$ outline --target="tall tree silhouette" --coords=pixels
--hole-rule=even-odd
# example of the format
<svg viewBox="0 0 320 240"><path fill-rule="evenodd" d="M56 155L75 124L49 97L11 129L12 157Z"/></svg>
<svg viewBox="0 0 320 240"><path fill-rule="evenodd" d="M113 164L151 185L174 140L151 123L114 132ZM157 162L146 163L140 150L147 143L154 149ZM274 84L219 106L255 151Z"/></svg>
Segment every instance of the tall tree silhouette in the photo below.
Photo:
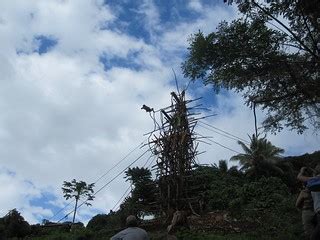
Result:
<svg viewBox="0 0 320 240"><path fill-rule="evenodd" d="M81 181L77 182L75 178L70 182L64 181L63 184L62 190L66 199L67 200L71 198L74 198L76 202L75 203L73 218L72 222L74 223L79 200L83 198L84 201L87 206L92 206L90 205L92 204L87 201L91 201L94 199L93 192L94 183L90 184L85 183L87 182Z"/></svg>
<svg viewBox="0 0 320 240"><path fill-rule="evenodd" d="M129 202L131 203L133 208L135 208L138 215L142 215L145 213L150 212L150 208L149 210L148 207L150 203L155 201L155 193L157 190L156 183L152 179L151 171L146 168L133 167L135 168L130 168L125 172L126 176L125 175L126 181L131 181L132 187L131 195L130 199L127 199L127 206L130 205Z"/></svg>
<svg viewBox="0 0 320 240"><path fill-rule="evenodd" d="M14 238L22 239L26 237L30 232L31 231L29 223L26 221L16 209L13 209L9 211L9 212L5 217L1 219L4 227L4 232L1 233L1 229L0 232L0 239L5 236L11 239Z"/></svg>
<svg viewBox="0 0 320 240"><path fill-rule="evenodd" d="M260 176L262 175L269 176L273 174L283 175L284 173L281 167L281 155L284 151L284 150L275 146L269 141L265 138L267 137L260 138L254 134L250 139L251 141L249 146L242 142L238 141L244 152L231 157L230 161L239 161L241 168L244 172L250 176Z"/></svg>

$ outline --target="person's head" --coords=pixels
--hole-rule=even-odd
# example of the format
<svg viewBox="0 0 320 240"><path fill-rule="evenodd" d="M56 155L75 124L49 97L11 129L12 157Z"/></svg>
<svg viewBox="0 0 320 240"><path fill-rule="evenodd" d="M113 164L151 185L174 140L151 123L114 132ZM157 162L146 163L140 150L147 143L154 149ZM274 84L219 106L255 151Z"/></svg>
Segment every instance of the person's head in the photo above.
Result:
<svg viewBox="0 0 320 240"><path fill-rule="evenodd" d="M138 226L138 222L136 217L132 215L131 215L127 217L126 220L126 226L129 227L136 227Z"/></svg>

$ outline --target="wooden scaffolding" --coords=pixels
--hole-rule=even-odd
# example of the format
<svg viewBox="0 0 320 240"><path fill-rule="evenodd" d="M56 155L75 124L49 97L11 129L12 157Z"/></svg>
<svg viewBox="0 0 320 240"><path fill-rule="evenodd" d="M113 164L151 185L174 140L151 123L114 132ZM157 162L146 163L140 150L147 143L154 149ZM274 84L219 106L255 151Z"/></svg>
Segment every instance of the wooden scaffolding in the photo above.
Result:
<svg viewBox="0 0 320 240"><path fill-rule="evenodd" d="M161 207L162 211L167 212L171 210L184 210L189 209L194 212L192 205L199 202L198 197L194 198L194 194L190 194L190 191L193 191L200 188L192 185L192 171L196 163L195 159L198 153L197 149L199 144L197 140L197 136L194 130L198 120L199 113L194 112L200 105L189 106L199 99L191 100L185 100L185 90L180 93L171 92L171 105L155 112L151 115L154 122L155 129L150 133L149 140L149 145L152 151L157 156L157 161L154 167L156 171L159 192L157 205ZM159 120L157 122L155 115L157 112Z"/></svg>

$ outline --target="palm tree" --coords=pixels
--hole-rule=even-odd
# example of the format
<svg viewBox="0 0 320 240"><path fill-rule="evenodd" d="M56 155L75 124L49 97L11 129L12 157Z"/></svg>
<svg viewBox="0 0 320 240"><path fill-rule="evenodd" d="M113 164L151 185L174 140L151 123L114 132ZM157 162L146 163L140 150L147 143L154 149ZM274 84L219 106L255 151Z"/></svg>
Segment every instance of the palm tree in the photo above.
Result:
<svg viewBox="0 0 320 240"><path fill-rule="evenodd" d="M284 150L275 146L269 141L265 138L267 137L260 138L253 133L252 139L250 136L251 141L249 146L239 140L238 142L245 152L231 157L230 161L239 161L241 167L240 169L250 176L262 176L260 175L269 176L273 174L283 175L284 173L280 166L281 166L281 155L284 151Z"/></svg>
<svg viewBox="0 0 320 240"><path fill-rule="evenodd" d="M228 165L226 160L219 160L218 168L220 172L226 174L228 171Z"/></svg>
<svg viewBox="0 0 320 240"><path fill-rule="evenodd" d="M88 206L92 206L90 205L92 204L87 201L91 201L94 199L93 192L94 183L90 184L87 184L87 183L83 181L79 181L79 182L74 179L70 182L64 181L63 184L62 190L66 199L67 200L71 198L75 198L75 206L73 214L73 218L72 222L74 223L77 209L78 207L78 202L81 198L85 198L85 201L82 203L87 205Z"/></svg>
<svg viewBox="0 0 320 240"><path fill-rule="evenodd" d="M221 174L225 175L228 174L234 176L239 176L243 173L242 172L238 170L238 166L233 166L229 168L228 165L227 160L219 160L218 166L215 162L215 164L211 166Z"/></svg>

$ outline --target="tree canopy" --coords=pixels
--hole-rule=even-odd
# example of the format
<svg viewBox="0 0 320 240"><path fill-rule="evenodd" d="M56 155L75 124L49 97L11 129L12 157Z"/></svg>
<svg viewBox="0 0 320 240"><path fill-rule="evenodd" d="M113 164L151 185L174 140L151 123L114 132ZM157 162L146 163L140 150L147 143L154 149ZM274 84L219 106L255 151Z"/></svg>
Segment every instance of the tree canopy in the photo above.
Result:
<svg viewBox="0 0 320 240"><path fill-rule="evenodd" d="M141 168L137 167L132 167L134 168L130 168L125 172L126 176L125 175L126 180L131 182L133 188L131 192L131 197L127 198L122 207L127 207L132 208L134 214L141 216L148 213L153 212L148 208L149 204L155 201L155 197L156 185L152 178L151 172L149 169L142 167Z"/></svg>
<svg viewBox="0 0 320 240"><path fill-rule="evenodd" d="M72 222L74 223L76 213L78 204L78 202L81 198L85 198L85 202L82 204L86 204L87 206L91 206L91 203L88 202L94 200L93 191L94 183L90 184L85 183L87 182L82 181L78 181L74 179L70 182L64 181L63 184L62 190L66 199L67 200L71 198L74 198L76 202L75 203L75 207L74 211L73 220Z"/></svg>
<svg viewBox="0 0 320 240"><path fill-rule="evenodd" d="M274 174L283 175L284 173L280 166L281 166L281 155L284 151L284 150L275 146L269 141L265 138L267 137L260 138L257 136L253 135L251 139L250 146L248 146L239 140L238 142L243 149L245 153L238 154L230 158L230 160L235 161L239 161L242 170L249 175L261 177L263 175L267 176L271 176Z"/></svg>
<svg viewBox="0 0 320 240"><path fill-rule="evenodd" d="M23 238L27 236L30 232L31 229L29 224L21 215L16 209L11 209L7 215L0 219L0 238L5 236L9 238Z"/></svg>
<svg viewBox="0 0 320 240"><path fill-rule="evenodd" d="M230 22L223 21L218 26L216 31L206 35L201 32L194 34L190 39L189 54L182 66L185 76L194 80L202 78L205 84L212 84L217 91L222 88L233 90L242 94L249 106L257 105L266 111L267 116L263 123L264 129L275 132L282 130L284 126L296 130L301 134L306 128L309 119L315 128L320 128L320 10L320 4L316 1L297 0L293 1L271 1L228 1L228 3L237 5L242 16Z"/></svg>

